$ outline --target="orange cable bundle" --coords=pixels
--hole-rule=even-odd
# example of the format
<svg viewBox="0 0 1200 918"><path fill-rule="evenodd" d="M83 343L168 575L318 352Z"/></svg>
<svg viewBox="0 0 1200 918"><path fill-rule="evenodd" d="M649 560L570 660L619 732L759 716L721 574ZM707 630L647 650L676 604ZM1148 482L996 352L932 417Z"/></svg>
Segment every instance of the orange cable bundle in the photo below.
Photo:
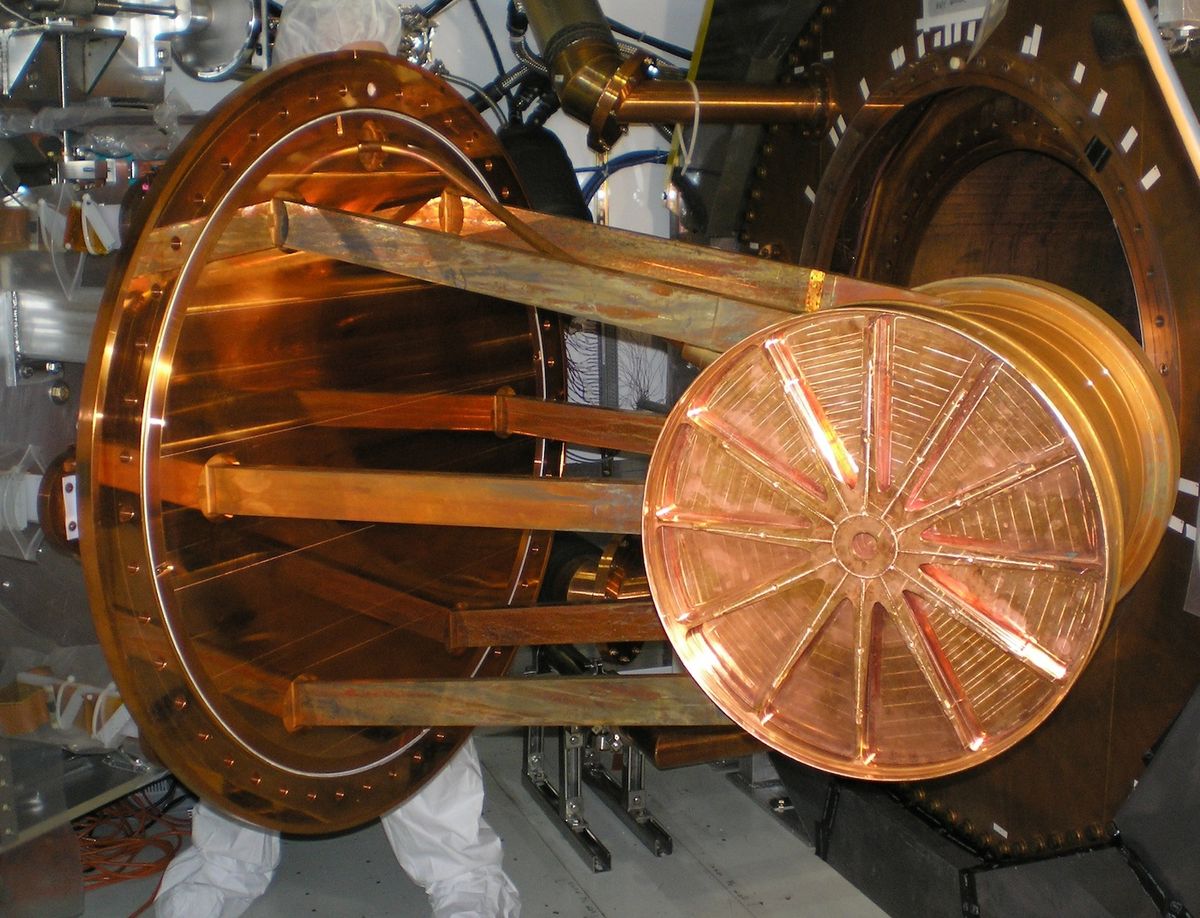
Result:
<svg viewBox="0 0 1200 918"><path fill-rule="evenodd" d="M160 800L155 801L144 791L137 792L89 815L76 820L74 824L79 841L85 891L135 879L148 877L163 872L190 832L190 816L172 816L169 811L186 797L174 795L174 782ZM153 901L153 897L133 914L138 915Z"/></svg>

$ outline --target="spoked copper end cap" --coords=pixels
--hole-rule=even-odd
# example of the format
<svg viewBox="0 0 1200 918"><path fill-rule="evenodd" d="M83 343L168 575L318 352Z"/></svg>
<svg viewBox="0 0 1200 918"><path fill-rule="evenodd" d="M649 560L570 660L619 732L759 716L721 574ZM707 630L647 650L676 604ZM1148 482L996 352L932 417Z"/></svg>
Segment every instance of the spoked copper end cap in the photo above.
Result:
<svg viewBox="0 0 1200 918"><path fill-rule="evenodd" d="M1108 623L1126 568L1139 570L1166 522L1178 448L1167 399L1132 340L1098 345L1090 334L1048 334L1040 314L1076 315L1080 329L1101 326L1093 308L1055 290L1012 283L1000 322L982 305L965 310L892 304L853 306L791 319L736 345L705 370L672 411L649 468L644 519L645 553L652 592L668 635L688 670L715 702L747 731L800 762L859 779L912 780L942 776L986 761L1028 735L1059 704L1091 657ZM956 288L961 301L987 305L990 281ZM1129 515L1133 492L1155 489L1149 512ZM1163 473L1145 474L1148 460L1164 464ZM1100 386L1091 374L1101 365L1110 371ZM1130 435L1114 440L1115 424L1129 425Z"/></svg>

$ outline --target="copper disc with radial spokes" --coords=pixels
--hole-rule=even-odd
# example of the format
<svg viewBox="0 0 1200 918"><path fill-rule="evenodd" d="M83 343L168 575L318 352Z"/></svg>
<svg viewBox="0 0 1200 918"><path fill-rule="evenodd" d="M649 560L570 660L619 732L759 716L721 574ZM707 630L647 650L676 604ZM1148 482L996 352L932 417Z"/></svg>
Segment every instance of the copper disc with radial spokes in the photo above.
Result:
<svg viewBox="0 0 1200 918"><path fill-rule="evenodd" d="M877 779L912 779L943 775L985 760L1027 735L1062 699L1092 654L1111 612L1124 537L1115 473L1087 420L1044 358L972 321L909 306L850 307L793 319L739 343L704 372L671 414L648 473L644 534L648 570L656 603L675 648L698 683L741 727L796 759L845 775Z"/></svg>

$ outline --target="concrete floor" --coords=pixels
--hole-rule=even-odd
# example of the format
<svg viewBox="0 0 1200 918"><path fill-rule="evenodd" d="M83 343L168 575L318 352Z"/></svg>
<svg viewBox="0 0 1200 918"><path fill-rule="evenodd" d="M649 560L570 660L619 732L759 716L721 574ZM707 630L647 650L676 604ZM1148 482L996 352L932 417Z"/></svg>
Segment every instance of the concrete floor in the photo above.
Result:
<svg viewBox="0 0 1200 918"><path fill-rule="evenodd" d="M477 734L487 790L486 817L505 841L506 868L521 893L525 918L726 918L740 916L807 918L881 918L884 914L814 854L811 849L732 784L725 774L707 765L664 772L647 770L648 807L674 838L674 852L657 859L593 797L588 797L587 817L595 833L613 854L612 871L594 874L537 805L521 783L521 738L514 732ZM245 918L279 918L309 915L363 918L430 915L424 892L409 881L396 864L378 823L338 838L285 840L281 869L269 892L252 906ZM86 896L85 918L125 918L153 893L155 881L139 881L99 890Z"/></svg>

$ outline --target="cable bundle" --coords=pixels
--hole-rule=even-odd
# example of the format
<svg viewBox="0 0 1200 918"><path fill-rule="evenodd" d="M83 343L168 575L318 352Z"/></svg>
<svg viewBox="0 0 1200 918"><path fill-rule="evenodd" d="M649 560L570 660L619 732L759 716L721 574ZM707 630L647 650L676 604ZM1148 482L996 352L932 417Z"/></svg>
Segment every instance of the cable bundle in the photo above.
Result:
<svg viewBox="0 0 1200 918"><path fill-rule="evenodd" d="M185 815L172 815L171 811L190 796L178 792L178 785L171 779L161 797L153 799L147 790L139 791L74 822L79 844L85 890L93 890L129 880L150 877L163 872L190 833L190 811ZM154 895L133 915L139 914L149 906Z"/></svg>

